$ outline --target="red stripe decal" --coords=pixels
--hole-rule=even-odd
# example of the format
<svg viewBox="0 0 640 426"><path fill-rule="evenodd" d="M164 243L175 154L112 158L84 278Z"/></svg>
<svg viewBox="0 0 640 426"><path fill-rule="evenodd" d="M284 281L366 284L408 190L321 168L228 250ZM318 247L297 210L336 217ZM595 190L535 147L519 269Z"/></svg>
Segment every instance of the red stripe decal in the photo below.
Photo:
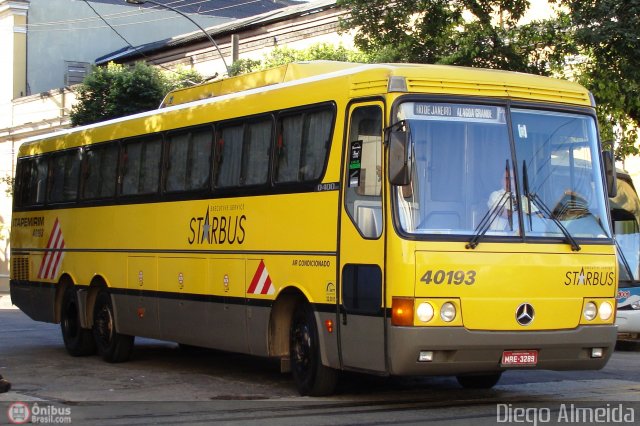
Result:
<svg viewBox="0 0 640 426"><path fill-rule="evenodd" d="M265 267L263 260L261 260L259 265L254 275L251 283L247 291L247 293L254 293L259 282L259 280Z"/></svg>
<svg viewBox="0 0 640 426"><path fill-rule="evenodd" d="M267 276L266 280L261 292L262 295L268 294L271 284L271 281L270 276Z"/></svg>
<svg viewBox="0 0 640 426"><path fill-rule="evenodd" d="M53 270L53 266L55 262L56 259L59 258L59 252L53 252L49 258L49 261L47 267L46 265L45 274L45 278L49 278L52 274ZM60 243L60 240L62 236L60 231L59 233L58 231L56 237L53 247L48 247L53 250L57 250ZM59 231L59 228L55 230Z"/></svg>

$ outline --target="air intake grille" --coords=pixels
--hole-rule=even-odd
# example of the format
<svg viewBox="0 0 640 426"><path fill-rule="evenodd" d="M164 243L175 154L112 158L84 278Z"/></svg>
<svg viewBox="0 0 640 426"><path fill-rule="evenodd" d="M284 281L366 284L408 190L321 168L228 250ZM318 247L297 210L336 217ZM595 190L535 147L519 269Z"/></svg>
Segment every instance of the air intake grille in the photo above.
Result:
<svg viewBox="0 0 640 426"><path fill-rule="evenodd" d="M11 264L11 279L16 280L25 280L25 281L29 279L29 259L27 255L22 257L13 257Z"/></svg>

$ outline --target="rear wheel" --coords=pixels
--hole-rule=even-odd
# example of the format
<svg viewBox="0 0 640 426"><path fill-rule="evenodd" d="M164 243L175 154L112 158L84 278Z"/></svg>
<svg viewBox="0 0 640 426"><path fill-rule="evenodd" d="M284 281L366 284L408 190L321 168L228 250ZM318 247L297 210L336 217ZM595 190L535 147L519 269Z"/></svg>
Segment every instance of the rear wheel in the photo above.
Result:
<svg viewBox="0 0 640 426"><path fill-rule="evenodd" d="M323 365L320 358L319 337L313 312L309 304L305 303L297 306L294 312L290 332L290 352L291 368L294 382L301 395L318 396L330 395L334 392L337 380L337 372L333 369Z"/></svg>
<svg viewBox="0 0 640 426"><path fill-rule="evenodd" d="M123 362L129 359L133 348L134 336L124 335L116 332L114 312L110 294L105 290L100 290L96 298L94 310L94 318L93 333L97 347L99 353L105 361L113 363Z"/></svg>
<svg viewBox="0 0 640 426"><path fill-rule="evenodd" d="M64 290L61 309L61 330L65 347L68 353L73 356L87 356L95 353L96 348L91 329L85 329L81 327L80 318L80 313L77 298L77 292L73 284L68 284Z"/></svg>
<svg viewBox="0 0 640 426"><path fill-rule="evenodd" d="M496 385L501 378L502 372L498 372L496 373L490 373L474 375L465 375L457 376L457 380L460 385L464 388L469 389L489 389Z"/></svg>

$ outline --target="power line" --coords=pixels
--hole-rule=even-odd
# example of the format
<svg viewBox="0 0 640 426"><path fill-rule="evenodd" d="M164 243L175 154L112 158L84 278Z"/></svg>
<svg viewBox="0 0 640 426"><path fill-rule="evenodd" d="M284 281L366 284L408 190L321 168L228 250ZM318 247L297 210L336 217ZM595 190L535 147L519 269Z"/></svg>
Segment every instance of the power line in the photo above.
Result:
<svg viewBox="0 0 640 426"><path fill-rule="evenodd" d="M133 49L135 49L133 45L130 44L128 40L117 31L106 19L102 17L90 3L88 0L84 0L84 1L100 19L120 37L127 45Z"/></svg>
<svg viewBox="0 0 640 426"><path fill-rule="evenodd" d="M200 14L202 14L210 12L222 10L235 8L236 7L243 6L248 4L257 3L261 2L263 0L252 0L242 3L238 3L238 4L221 7L197 12Z"/></svg>
<svg viewBox="0 0 640 426"><path fill-rule="evenodd" d="M116 33L126 44L128 46L136 52L136 48L123 36L103 18L91 4L90 5L88 0L84 0L84 1L100 19ZM168 71L169 71L179 75L179 73L161 64L155 64ZM141 51L139 52L145 59L149 60L150 58L144 54L145 53ZM189 83L195 84L193 81Z"/></svg>
<svg viewBox="0 0 640 426"><path fill-rule="evenodd" d="M142 21L138 21L118 24L114 24L107 26L90 26L82 27L60 28L36 29L30 29L29 32L31 33L46 32L71 31L90 30L109 28L116 27L124 27L128 26L135 25L172 20L179 19L179 16L171 16L167 17Z"/></svg>
<svg viewBox="0 0 640 426"><path fill-rule="evenodd" d="M129 17L155 13L159 12L163 12L163 9L155 6L151 6L149 7L144 7L133 10L129 10L125 11L101 15L105 18L114 19L128 18ZM91 22L101 19L98 17L88 17L84 18L80 18L27 24L28 29L42 26L69 25L85 22ZM253 1L223 7L215 9L211 9L203 12L194 12L189 14L193 14L205 16L203 13L208 12L238 7L249 3L258 2L264 0L255 0ZM198 4L210 2L212 0L195 0L191 3L174 6L172 6L178 9L193 6ZM167 3L167 5L183 2L188 0L177 0ZM141 23L148 22L154 22L152 21L144 21Z"/></svg>

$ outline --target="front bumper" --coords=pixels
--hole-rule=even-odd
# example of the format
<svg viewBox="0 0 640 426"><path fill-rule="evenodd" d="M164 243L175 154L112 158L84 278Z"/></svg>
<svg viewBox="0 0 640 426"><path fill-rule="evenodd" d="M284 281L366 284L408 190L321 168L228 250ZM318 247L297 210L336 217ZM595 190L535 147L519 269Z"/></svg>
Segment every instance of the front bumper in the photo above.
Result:
<svg viewBox="0 0 640 426"><path fill-rule="evenodd" d="M555 370L593 370L603 368L614 350L617 331L615 325L591 326L583 326L568 330L522 332L488 331L471 331L461 327L399 327L388 325L388 349L390 373L394 375L444 375L501 371L508 369L500 366L503 352L511 350L538 350L538 364L534 367L521 367L528 368ZM432 362L418 362L419 351L434 351L434 357ZM602 358L591 358L591 348L603 348Z"/></svg>

